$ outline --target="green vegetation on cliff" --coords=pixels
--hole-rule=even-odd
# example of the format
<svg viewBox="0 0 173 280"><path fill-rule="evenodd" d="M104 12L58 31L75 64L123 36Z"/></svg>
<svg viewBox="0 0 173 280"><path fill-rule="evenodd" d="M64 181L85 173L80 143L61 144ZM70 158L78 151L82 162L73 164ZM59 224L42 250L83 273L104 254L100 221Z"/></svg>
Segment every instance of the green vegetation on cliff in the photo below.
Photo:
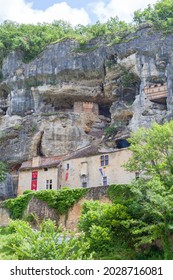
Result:
<svg viewBox="0 0 173 280"><path fill-rule="evenodd" d="M173 31L173 4L172 0L160 0L153 6L149 5L144 11L138 10L134 12L134 23L127 23L118 19L117 17L111 18L105 23L96 22L95 24L86 26L80 25L73 27L67 22L61 20L55 21L51 24L46 23L34 25L35 24L20 24L10 21L3 22L0 26L0 64L2 64L3 58L7 56L12 51L17 50L23 53L24 62L28 62L37 57L39 53L43 51L47 45L70 38L77 40L80 44L80 48L77 50L83 51L94 50L98 45L93 42L90 47L85 44L92 39L98 38L98 42L101 41L109 45L123 42L127 42L132 39L126 39L127 35L131 32L135 31L135 24L138 24L146 22L152 22L157 29L162 29L168 32Z"/></svg>
<svg viewBox="0 0 173 280"><path fill-rule="evenodd" d="M162 29L166 31L167 32L169 32L173 30L173 1L171 0L161 0L163 1L158 1L154 6L148 5L148 7L142 11L140 10L135 11L134 14L134 21L138 24L148 21L152 22L157 29Z"/></svg>
<svg viewBox="0 0 173 280"><path fill-rule="evenodd" d="M15 22L10 21L6 21L0 25L0 60L2 64L3 58L7 56L12 50L17 50L23 53L24 58L24 62L28 62L35 58L38 54L44 50L47 45L70 38L71 39L76 39L81 45L81 50L84 44L89 40L97 37L111 34L117 32L123 32L129 30L129 25L122 21L119 21L118 18L112 18L106 23L102 25L99 21L93 25L83 26L79 25L73 28L71 25L66 22L60 20L56 21L51 24L36 24L38 25L30 24L19 24Z"/></svg>

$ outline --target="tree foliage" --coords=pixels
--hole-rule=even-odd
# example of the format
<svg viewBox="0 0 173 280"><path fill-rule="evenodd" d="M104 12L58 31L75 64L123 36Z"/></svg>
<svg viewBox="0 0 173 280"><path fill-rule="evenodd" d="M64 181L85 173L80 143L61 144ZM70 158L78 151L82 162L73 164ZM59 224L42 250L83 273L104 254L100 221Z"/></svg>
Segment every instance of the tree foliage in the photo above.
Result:
<svg viewBox="0 0 173 280"><path fill-rule="evenodd" d="M112 204L102 203L97 201L93 202L85 202L79 222L79 227L80 231L84 232L85 236L85 240L89 241L90 247L89 245L90 251L95 259L132 259L134 256L132 241L131 236L129 231L130 219L130 215L128 214L128 210L126 206L118 204L110 205Z"/></svg>
<svg viewBox="0 0 173 280"><path fill-rule="evenodd" d="M140 176L133 184L131 188L132 193L134 194L136 203L142 206L141 213L141 219L136 221L136 225L132 231L132 232L136 237L136 241L139 245L144 244L149 244L158 239L161 239L165 259L173 259L173 254L171 248L171 234L173 234L173 178L173 120L172 122L161 125L154 123L150 129L142 128L135 132L129 140L131 144L130 149L132 151L133 155L126 165L127 170L139 172Z"/></svg>
<svg viewBox="0 0 173 280"><path fill-rule="evenodd" d="M0 63L1 65L3 60L12 50L17 50L22 52L24 62L28 62L35 58L40 53L44 50L47 45L69 38L71 39L75 39L82 45L92 39L104 37L107 44L120 43L130 32L134 31L134 25L131 23L127 23L118 19L118 17L114 17L109 19L105 24L98 21L95 24L86 26L80 25L73 27L67 22L60 20L55 21L51 24L45 23L35 25L33 24L21 24L7 20L0 24ZM173 30L173 4L172 0L161 0L153 6L148 5L147 9L134 11L134 22L138 24L148 21L153 22L156 28L161 28L169 32Z"/></svg>
<svg viewBox="0 0 173 280"><path fill-rule="evenodd" d="M152 6L150 5L145 9L143 11L140 9L134 12L134 16L133 20L138 24L148 21L154 22L153 23L155 27L165 29L168 33L168 31L172 31L173 27L173 1L171 0L162 0L157 2L156 3L156 4Z"/></svg>
<svg viewBox="0 0 173 280"><path fill-rule="evenodd" d="M4 239L3 250L7 250L5 249L8 248L8 256L11 255L11 259L26 260L64 260L91 259L92 255L90 254L86 254L87 248L89 248L88 243L84 241L82 235L77 238L74 236L61 231L61 229L56 227L54 222L50 220L43 221L38 230L34 231L28 223L20 220L17 220L10 223L6 230L6 238Z"/></svg>
<svg viewBox="0 0 173 280"><path fill-rule="evenodd" d="M84 25L77 25L76 27L72 27L69 23L61 20L55 21L51 24L46 23L34 25L35 24L19 24L15 22L9 21L4 21L0 26L0 62L2 63L3 58L7 56L10 51L17 50L22 52L24 57L24 62L28 62L35 58L38 54L44 50L47 45L51 44L56 42L67 38L76 39L79 43L84 44L89 40L97 37L115 33L118 32L123 32L129 30L129 25L122 21L117 18L112 18L106 23L100 23L99 21L92 25L82 26Z"/></svg>

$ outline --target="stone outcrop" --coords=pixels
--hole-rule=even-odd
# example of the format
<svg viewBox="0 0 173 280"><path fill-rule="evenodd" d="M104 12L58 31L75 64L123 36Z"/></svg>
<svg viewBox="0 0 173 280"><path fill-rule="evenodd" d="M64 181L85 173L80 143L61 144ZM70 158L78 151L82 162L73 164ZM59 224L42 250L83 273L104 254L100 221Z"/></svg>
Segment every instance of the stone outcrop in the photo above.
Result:
<svg viewBox="0 0 173 280"><path fill-rule="evenodd" d="M92 40L86 45L86 51L80 50L80 46L75 40L65 40L61 42L49 45L36 59L27 64L22 61L22 53L12 52L4 59L2 69L3 79L0 85L0 151L1 159L7 162L12 169L17 170L21 162L37 155L48 156L64 154L71 152L88 145L95 139L104 139L104 129L110 125L116 128L115 139L119 138L123 135L128 135L139 127L144 126L149 127L154 120L160 123L172 118L173 111L173 34L166 35L159 31L154 31L150 25L145 25L132 34L126 35L122 42L117 44L108 44L105 38ZM145 95L145 86L166 85L167 89L167 98L153 102ZM89 113L76 110L77 103L80 107L82 103L92 102L99 109ZM110 138L114 143L110 147L116 147L114 139ZM109 146L109 139L106 137L107 147Z"/></svg>
<svg viewBox="0 0 173 280"><path fill-rule="evenodd" d="M11 175L7 173L4 181L2 182L0 182L0 200L3 200L10 197L14 197L15 189L13 182L13 179Z"/></svg>

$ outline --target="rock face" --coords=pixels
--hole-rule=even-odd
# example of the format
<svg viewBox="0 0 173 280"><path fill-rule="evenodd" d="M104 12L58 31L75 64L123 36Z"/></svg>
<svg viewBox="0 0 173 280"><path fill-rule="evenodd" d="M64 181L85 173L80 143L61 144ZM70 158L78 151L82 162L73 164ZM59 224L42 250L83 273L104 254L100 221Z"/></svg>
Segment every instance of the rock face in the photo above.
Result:
<svg viewBox="0 0 173 280"><path fill-rule="evenodd" d="M132 34L127 35L122 43L107 45L106 39L92 41L87 44L87 51L80 51L78 43L73 40L66 40L49 46L34 60L28 64L22 63L22 53L14 52L4 59L2 69L3 79L0 85L0 150L1 160L7 161L11 168L16 169L20 166L21 162L37 155L50 156L68 153L91 144L94 139L102 138L105 129L109 124L116 129L115 138L123 134L127 134L142 126L149 127L153 121L162 122L166 119L172 118L173 112L173 34L165 35L160 31L153 31L151 26L144 26ZM145 91L145 87L164 85L167 87L167 97L156 100L150 100ZM79 103L83 107L83 111L78 110ZM98 110L92 111L92 107L98 106Z"/></svg>
<svg viewBox="0 0 173 280"><path fill-rule="evenodd" d="M14 197L15 190L14 189L12 177L10 174L7 174L5 180L2 182L0 182L0 200L3 200L9 197Z"/></svg>

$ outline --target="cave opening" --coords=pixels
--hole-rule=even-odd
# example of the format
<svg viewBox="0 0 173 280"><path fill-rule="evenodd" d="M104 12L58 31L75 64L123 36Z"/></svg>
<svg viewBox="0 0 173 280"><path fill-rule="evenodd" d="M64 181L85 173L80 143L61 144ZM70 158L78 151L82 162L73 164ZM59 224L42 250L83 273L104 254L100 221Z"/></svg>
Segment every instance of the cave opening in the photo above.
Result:
<svg viewBox="0 0 173 280"><path fill-rule="evenodd" d="M72 112L73 110L73 102L70 100L64 97L61 97L61 99L58 98L44 97L43 102L42 111L46 113L61 112Z"/></svg>
<svg viewBox="0 0 173 280"><path fill-rule="evenodd" d="M99 115L102 115L108 118L111 118L110 108L110 104L100 104L99 107Z"/></svg>
<svg viewBox="0 0 173 280"><path fill-rule="evenodd" d="M42 140L44 132L45 131L42 131L40 137L40 138L37 144L37 149L36 153L37 151L37 156L44 156L44 154L42 150Z"/></svg>
<svg viewBox="0 0 173 280"><path fill-rule="evenodd" d="M130 146L130 144L127 139L118 139L116 142L117 148L119 149L126 148Z"/></svg>
<svg viewBox="0 0 173 280"><path fill-rule="evenodd" d="M0 87L0 108L4 114L6 114L8 107L7 101L10 90L6 87L4 85L1 89Z"/></svg>

